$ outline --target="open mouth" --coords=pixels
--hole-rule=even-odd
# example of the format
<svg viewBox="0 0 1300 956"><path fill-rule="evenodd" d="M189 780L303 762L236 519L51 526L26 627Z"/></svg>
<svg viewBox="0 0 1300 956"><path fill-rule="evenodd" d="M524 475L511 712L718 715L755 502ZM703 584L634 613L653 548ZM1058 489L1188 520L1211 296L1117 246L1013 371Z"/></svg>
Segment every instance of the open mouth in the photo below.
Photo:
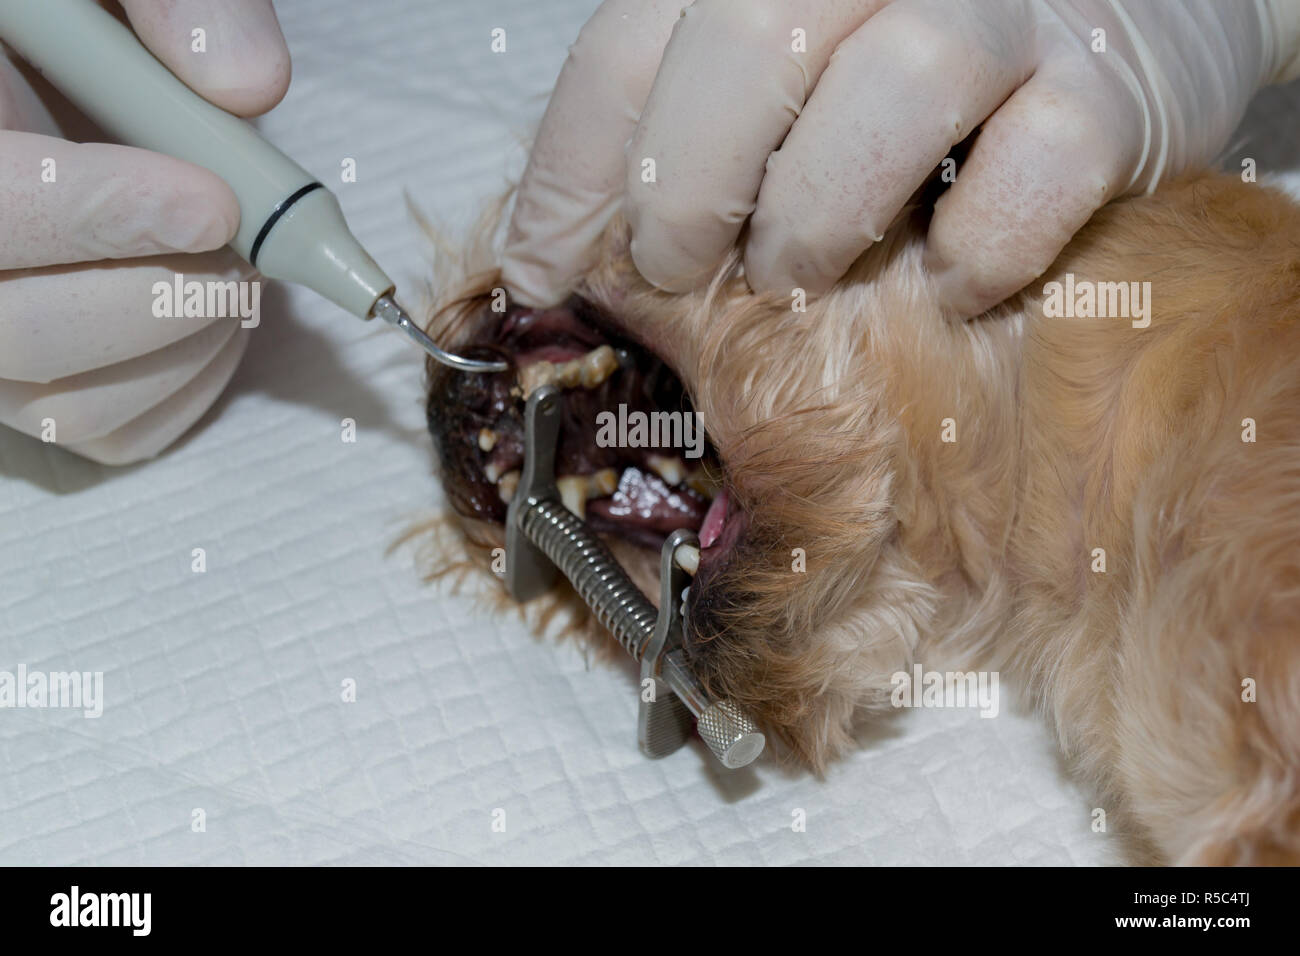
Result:
<svg viewBox="0 0 1300 956"><path fill-rule="evenodd" d="M556 485L567 508L584 519L592 530L657 550L671 531L686 527L700 534L702 548L726 544L729 506L721 464L678 377L654 352L618 332L610 318L589 302L577 297L551 310L510 306L503 314L488 312L472 338L458 350L468 357L506 358L510 367L501 373L468 375L437 367L431 380L427 412L450 504L463 515L502 524L524 463L523 413L526 396L543 384L560 386L566 403L556 456Z"/></svg>

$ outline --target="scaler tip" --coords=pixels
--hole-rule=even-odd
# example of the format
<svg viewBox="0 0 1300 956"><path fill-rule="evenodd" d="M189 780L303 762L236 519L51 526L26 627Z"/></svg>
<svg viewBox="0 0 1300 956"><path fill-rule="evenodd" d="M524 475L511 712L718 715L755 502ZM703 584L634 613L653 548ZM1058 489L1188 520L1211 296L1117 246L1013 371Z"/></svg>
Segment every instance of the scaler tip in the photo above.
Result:
<svg viewBox="0 0 1300 956"><path fill-rule="evenodd" d="M372 309L372 315L382 319L403 333L437 362L466 373L488 373L505 371L509 366L503 360L481 360L465 358L443 350L421 329L397 303L391 295L384 295L378 299Z"/></svg>

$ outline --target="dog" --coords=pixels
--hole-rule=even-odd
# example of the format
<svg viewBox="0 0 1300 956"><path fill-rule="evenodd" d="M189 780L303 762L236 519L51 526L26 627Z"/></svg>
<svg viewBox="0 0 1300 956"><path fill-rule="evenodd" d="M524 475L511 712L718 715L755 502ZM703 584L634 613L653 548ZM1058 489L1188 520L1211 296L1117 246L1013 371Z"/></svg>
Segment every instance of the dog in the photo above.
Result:
<svg viewBox="0 0 1300 956"><path fill-rule="evenodd" d="M937 659L993 671L1018 688L1049 722L1069 763L1125 831L1133 862L1193 864L1300 864L1300 207L1274 188L1207 171L1103 208L1036 283L979 319L957 323L942 316L921 263L926 211L910 209L829 293L815 299L750 292L735 253L700 291L672 295L652 288L631 265L628 226L617 217L602 234L602 255L565 305L540 311L509 304L482 237L461 258L459 292L433 310L429 334L467 354L506 356L510 372L468 377L429 363L427 410L455 535L468 558L457 563L441 543L434 575L458 567L489 567L522 458L522 402L529 380L563 379L568 403L557 464L567 495L652 600L657 594L658 544L674 526L699 528L703 547L689 593L684 641L692 669L712 694L732 699L777 738L780 752L818 772L853 743L854 726L890 713L896 675ZM696 462L649 449L598 447L596 415L619 405L696 413L708 435L708 448ZM558 590L537 625L576 600ZM579 383L582 362L604 367Z"/></svg>

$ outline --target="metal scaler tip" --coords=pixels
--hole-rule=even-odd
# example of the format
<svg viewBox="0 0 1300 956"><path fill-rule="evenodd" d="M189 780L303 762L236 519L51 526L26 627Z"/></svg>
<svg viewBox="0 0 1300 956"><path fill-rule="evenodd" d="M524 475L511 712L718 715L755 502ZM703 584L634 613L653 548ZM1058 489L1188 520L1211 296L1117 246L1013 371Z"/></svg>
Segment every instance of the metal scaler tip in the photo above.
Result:
<svg viewBox="0 0 1300 956"><path fill-rule="evenodd" d="M505 371L509 365L503 360L483 360L469 359L443 350L412 320L389 294L379 297L372 309L372 316L382 319L403 333L435 360L449 367L468 373L489 373Z"/></svg>

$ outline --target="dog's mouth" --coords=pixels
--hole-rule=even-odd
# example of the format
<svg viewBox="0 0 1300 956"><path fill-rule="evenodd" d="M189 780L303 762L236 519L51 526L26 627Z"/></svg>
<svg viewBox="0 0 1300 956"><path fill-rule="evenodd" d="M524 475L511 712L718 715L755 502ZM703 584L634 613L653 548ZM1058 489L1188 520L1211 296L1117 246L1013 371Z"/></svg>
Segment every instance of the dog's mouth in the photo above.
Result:
<svg viewBox="0 0 1300 956"><path fill-rule="evenodd" d="M509 305L502 313L485 308L477 329L458 350L466 356L504 358L510 366L501 373L468 375L437 367L431 376L427 413L449 502L463 516L503 524L510 499L516 491L524 461L524 403L530 391L546 383L561 387L566 402L556 456L556 484L566 505L595 531L657 551L670 532L686 527L700 534L705 560L733 544L738 532L722 462L707 436L679 377L653 350L625 335L606 312L577 296L559 307L541 310Z"/></svg>

